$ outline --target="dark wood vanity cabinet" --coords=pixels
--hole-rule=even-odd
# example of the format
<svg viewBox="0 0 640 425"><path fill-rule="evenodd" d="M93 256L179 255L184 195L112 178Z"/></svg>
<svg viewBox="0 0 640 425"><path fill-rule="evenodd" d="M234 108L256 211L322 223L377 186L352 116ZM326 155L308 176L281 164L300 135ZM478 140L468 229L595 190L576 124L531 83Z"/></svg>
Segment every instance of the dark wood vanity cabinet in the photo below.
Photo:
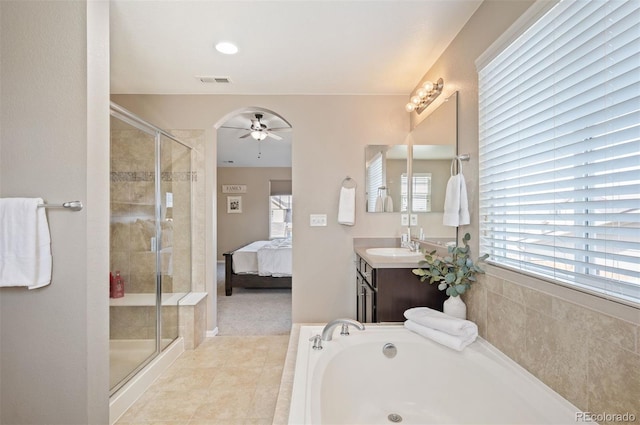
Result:
<svg viewBox="0 0 640 425"><path fill-rule="evenodd" d="M443 291L439 291L436 285L431 285L425 282L421 282L412 272L412 268L374 268L361 257L356 255L357 261L356 267L357 299L357 319L364 323L395 322L403 322L405 319L403 315L404 311L413 307L427 307L441 311L446 295Z"/></svg>

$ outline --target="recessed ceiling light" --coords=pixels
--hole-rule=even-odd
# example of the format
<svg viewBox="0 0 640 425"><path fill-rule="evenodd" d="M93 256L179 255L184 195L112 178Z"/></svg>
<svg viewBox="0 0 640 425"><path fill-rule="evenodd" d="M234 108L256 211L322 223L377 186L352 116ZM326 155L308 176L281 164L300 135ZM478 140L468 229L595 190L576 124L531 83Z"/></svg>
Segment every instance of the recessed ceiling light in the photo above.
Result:
<svg viewBox="0 0 640 425"><path fill-rule="evenodd" d="M219 42L215 47L218 52L225 54L230 54L228 55L236 54L238 51L238 47L234 44L230 42Z"/></svg>

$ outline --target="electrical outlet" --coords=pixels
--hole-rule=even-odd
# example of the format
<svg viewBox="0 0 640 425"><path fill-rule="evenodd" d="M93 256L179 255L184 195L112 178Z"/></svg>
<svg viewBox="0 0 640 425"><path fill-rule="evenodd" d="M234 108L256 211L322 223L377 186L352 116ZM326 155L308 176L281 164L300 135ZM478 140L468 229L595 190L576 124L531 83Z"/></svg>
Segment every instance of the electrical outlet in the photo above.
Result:
<svg viewBox="0 0 640 425"><path fill-rule="evenodd" d="M410 214L410 225L412 226L416 226L418 225L417 214Z"/></svg>
<svg viewBox="0 0 640 425"><path fill-rule="evenodd" d="M401 226L409 226L409 218L408 214L401 214Z"/></svg>
<svg viewBox="0 0 640 425"><path fill-rule="evenodd" d="M312 227L327 226L327 215L325 214L310 214L310 226Z"/></svg>

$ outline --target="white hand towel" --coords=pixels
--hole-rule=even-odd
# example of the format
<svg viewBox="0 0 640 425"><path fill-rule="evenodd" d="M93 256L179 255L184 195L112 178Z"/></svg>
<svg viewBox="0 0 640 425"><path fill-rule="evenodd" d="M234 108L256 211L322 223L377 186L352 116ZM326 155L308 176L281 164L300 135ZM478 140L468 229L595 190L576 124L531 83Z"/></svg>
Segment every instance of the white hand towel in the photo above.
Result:
<svg viewBox="0 0 640 425"><path fill-rule="evenodd" d="M459 218L458 221L460 225L468 225L470 222L470 216L468 204L468 199L466 183L464 176L461 172L457 175L459 176L460 192Z"/></svg>
<svg viewBox="0 0 640 425"><path fill-rule="evenodd" d="M384 211L387 212L393 212L394 210L393 201L391 197L392 196L386 196L384 206Z"/></svg>
<svg viewBox="0 0 640 425"><path fill-rule="evenodd" d="M459 226L460 193L459 192L460 187L458 175L452 175L447 183L445 195L443 225L450 226Z"/></svg>
<svg viewBox="0 0 640 425"><path fill-rule="evenodd" d="M43 203L42 198L6 198L0 200L0 287L9 286L19 286L31 289L39 288L50 284L51 280L52 263L49 228L44 208L38 208L38 204Z"/></svg>
<svg viewBox="0 0 640 425"><path fill-rule="evenodd" d="M450 226L456 226L465 225L470 223L470 217L468 209L468 203L466 185L465 179L461 172L456 175L452 175L449 180L446 187L444 208L443 225Z"/></svg>
<svg viewBox="0 0 640 425"><path fill-rule="evenodd" d="M458 336L470 337L478 334L478 329L476 324L468 320L465 320L450 316L442 312L425 307L417 307L406 310L404 313L405 318L420 325L427 327L453 335Z"/></svg>
<svg viewBox="0 0 640 425"><path fill-rule="evenodd" d="M339 200L338 223L340 224L352 226L355 224L355 201L356 189L354 188L341 187Z"/></svg>
<svg viewBox="0 0 640 425"><path fill-rule="evenodd" d="M379 195L376 199L376 201L374 209L375 212L384 212L384 199Z"/></svg>
<svg viewBox="0 0 640 425"><path fill-rule="evenodd" d="M404 326L409 330L443 345L458 351L462 351L465 347L474 342L478 335L467 336L469 337L453 335L424 326L410 320L404 321Z"/></svg>

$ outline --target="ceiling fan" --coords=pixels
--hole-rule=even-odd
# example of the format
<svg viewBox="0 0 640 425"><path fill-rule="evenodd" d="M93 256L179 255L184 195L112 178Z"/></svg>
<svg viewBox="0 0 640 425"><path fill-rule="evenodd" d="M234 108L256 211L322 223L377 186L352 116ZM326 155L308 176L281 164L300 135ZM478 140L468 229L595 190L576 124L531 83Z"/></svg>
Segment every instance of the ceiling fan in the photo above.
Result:
<svg viewBox="0 0 640 425"><path fill-rule="evenodd" d="M290 127L273 128L269 128L262 120L265 116L261 113L255 113L254 115L255 119L250 119L250 127L241 127L221 126L224 128L240 129L249 131L238 138L246 138L250 136L256 140L261 141L265 139L266 137L270 137L276 140L282 140L282 137L273 132L280 131L289 131Z"/></svg>

